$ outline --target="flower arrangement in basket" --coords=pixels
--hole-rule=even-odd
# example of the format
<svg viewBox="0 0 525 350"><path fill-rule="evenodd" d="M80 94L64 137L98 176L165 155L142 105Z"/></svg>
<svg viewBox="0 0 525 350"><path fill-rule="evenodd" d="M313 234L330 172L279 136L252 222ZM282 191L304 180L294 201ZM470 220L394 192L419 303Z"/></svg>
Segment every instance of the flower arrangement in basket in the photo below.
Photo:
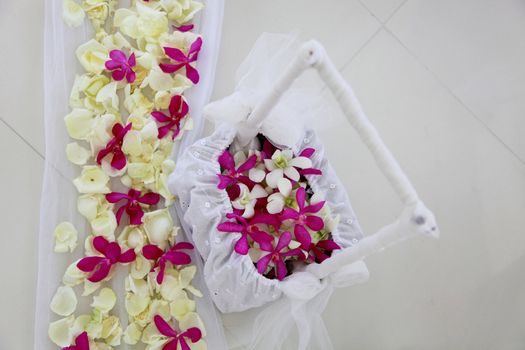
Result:
<svg viewBox="0 0 525 350"><path fill-rule="evenodd" d="M226 191L231 200L233 211L225 216L230 220L220 223L217 228L220 232L241 234L236 243L234 249L237 254L248 255L256 265L258 272L266 277L281 280L292 272L294 263L301 262L307 263L322 262L330 256L332 252L341 247L332 239L331 228L338 223L336 218L331 217L328 205L309 185L305 175L322 175L322 170L313 168L310 158L316 151L312 148L306 148L296 156L291 149L281 149L273 145L263 136L259 134L258 139L261 149L250 149L246 151L239 151L232 155L228 149L224 150L218 160L221 167L218 188Z"/></svg>

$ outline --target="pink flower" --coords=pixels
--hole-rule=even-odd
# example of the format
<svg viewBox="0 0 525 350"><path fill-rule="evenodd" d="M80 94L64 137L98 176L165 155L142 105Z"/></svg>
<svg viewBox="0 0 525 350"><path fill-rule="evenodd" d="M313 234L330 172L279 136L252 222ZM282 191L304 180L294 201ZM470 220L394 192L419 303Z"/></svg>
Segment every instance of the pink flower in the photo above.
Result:
<svg viewBox="0 0 525 350"><path fill-rule="evenodd" d="M305 189L301 187L296 191L296 199L298 207L298 211L291 208L286 208L281 215L281 219L284 220L290 219L295 221L294 233L297 240L301 243L301 247L306 250L310 247L311 241L311 236L305 227L306 226L315 231L318 231L324 228L324 221L319 217L311 214L319 212L325 204L325 200L316 204L305 206Z"/></svg>
<svg viewBox="0 0 525 350"><path fill-rule="evenodd" d="M88 336L86 331L84 331L76 337L75 341L75 345L73 345L62 348L62 350L88 350L90 349Z"/></svg>
<svg viewBox="0 0 525 350"><path fill-rule="evenodd" d="M320 169L312 168L309 168L305 169L300 169L299 171L300 175L322 175L322 171ZM310 158L315 153L315 149L311 148L306 148L298 155L303 157Z"/></svg>
<svg viewBox="0 0 525 350"><path fill-rule="evenodd" d="M139 225L142 223L142 219L144 212L140 204L150 205L154 205L158 203L160 199L160 195L152 192L151 193L147 193L141 196L141 192L134 189L129 189L128 194L116 192L107 193L105 197L108 202L113 203L117 203L125 199L126 203L118 209L116 215L117 222L119 225L123 214L125 210L130 219L130 224L135 225Z"/></svg>
<svg viewBox="0 0 525 350"><path fill-rule="evenodd" d="M331 239L326 240L322 240L315 244L311 243L309 251L309 255L307 259L310 262L314 262L321 263L330 257L325 253L329 252L333 252L333 251L341 248L336 242Z"/></svg>
<svg viewBox="0 0 525 350"><path fill-rule="evenodd" d="M156 279L158 284L162 284L164 276L166 265L168 261L172 263L172 265L177 266L186 265L191 263L191 258L188 254L184 252L180 252L179 250L186 249L190 250L194 248L193 244L186 242L181 242L174 245L169 249L165 253L162 249L155 245L145 245L142 250L143 255L146 259L155 261L152 271L158 267L159 267L159 271Z"/></svg>
<svg viewBox="0 0 525 350"><path fill-rule="evenodd" d="M264 274L265 273L270 262L274 263L277 279L282 281L287 274L286 264L283 259L286 257L295 256L302 258L305 256L299 248L291 249L286 248L291 241L292 236L290 232L284 232L279 238L278 242L275 248L273 247L271 243L267 244L261 244L261 250L268 252L270 253L260 258L257 263L257 269L260 274Z"/></svg>
<svg viewBox="0 0 525 350"><path fill-rule="evenodd" d="M128 133L132 126L131 122L124 127L121 123L116 123L112 129L112 133L114 137L107 143L106 147L102 149L98 152L96 161L100 165L102 161L107 155L112 154L111 166L116 169L119 170L123 169L127 163L126 158L122 150L122 146L125 135Z"/></svg>
<svg viewBox="0 0 525 350"><path fill-rule="evenodd" d="M191 45L188 54L184 54L180 49L176 48L164 47L165 54L176 62L175 64L168 64L162 63L159 65L162 71L166 73L173 73L183 68L186 68L186 74L187 78L191 80L195 84L197 84L199 80L199 74L197 70L190 64L198 59L198 55L202 45L202 40L199 36Z"/></svg>
<svg viewBox="0 0 525 350"><path fill-rule="evenodd" d="M103 280L108 276L112 266L118 263L123 263L121 264L129 263L135 260L136 256L134 250L130 249L123 253L121 253L121 248L117 242L110 242L102 236L96 236L93 240L93 245L96 250L104 256L89 256L82 259L77 263L77 267L82 271L90 274L88 280L95 283Z"/></svg>
<svg viewBox="0 0 525 350"><path fill-rule="evenodd" d="M239 254L244 255L248 254L249 246L248 237L251 237L256 243L261 244L265 242L269 243L273 240L272 236L258 228L256 225L261 223L271 225L277 228L281 225L277 218L269 214L259 213L254 215L251 219L247 220L240 215L233 213L225 215L229 219L236 219L238 222L224 222L218 225L217 229L222 232L236 232L241 233L241 236L235 245L235 251Z"/></svg>
<svg viewBox="0 0 525 350"><path fill-rule="evenodd" d="M112 50L109 54L111 59L105 62L105 66L108 70L112 71L112 78L117 81L121 81L125 77L128 83L132 83L136 80L136 75L133 68L136 64L135 54L133 52L128 59L125 53L120 50Z"/></svg>
<svg viewBox="0 0 525 350"><path fill-rule="evenodd" d="M186 32L191 31L194 27L194 25L192 24L185 24L187 25L175 26L174 24L173 28L181 32Z"/></svg>
<svg viewBox="0 0 525 350"><path fill-rule="evenodd" d="M253 182L246 176L241 174L255 167L257 161L257 157L255 154L251 156L242 164L237 168L235 168L235 162L233 157L227 149L219 156L218 161L220 165L226 172L225 174L218 174L220 181L218 185L218 189L226 189L228 186L236 184L239 182L243 183L249 187L253 186Z"/></svg>
<svg viewBox="0 0 525 350"><path fill-rule="evenodd" d="M161 112L157 111L152 112L151 115L160 123L165 123L164 125L158 128L158 138L160 139L164 137L171 131L173 131L172 139L174 139L179 135L180 131L180 123L184 117L188 114L189 108L188 104L184 100L182 96L178 95L172 97L170 102L169 109L170 117Z"/></svg>
<svg viewBox="0 0 525 350"><path fill-rule="evenodd" d="M187 338L193 343L198 342L202 337L202 333L200 329L196 327L192 327L183 332L179 333L172 328L161 316L155 314L154 321L156 326L160 333L165 336L171 338L171 340L163 346L162 350L175 350L179 349L178 345L180 344L180 350L189 350L192 348L188 345Z"/></svg>

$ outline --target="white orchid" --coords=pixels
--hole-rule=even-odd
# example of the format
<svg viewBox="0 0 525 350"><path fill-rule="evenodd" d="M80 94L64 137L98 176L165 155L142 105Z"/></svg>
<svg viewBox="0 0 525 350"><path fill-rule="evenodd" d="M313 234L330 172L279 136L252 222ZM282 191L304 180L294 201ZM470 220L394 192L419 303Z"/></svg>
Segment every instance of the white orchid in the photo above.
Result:
<svg viewBox="0 0 525 350"><path fill-rule="evenodd" d="M261 185L257 184L253 187L251 191L249 189L245 184L239 183L239 187L240 193L238 198L232 201L232 205L235 209L244 210L242 217L246 218L251 218L254 214L254 209L257 199L266 197L268 194L264 188Z"/></svg>
<svg viewBox="0 0 525 350"><path fill-rule="evenodd" d="M300 174L296 168L304 169L312 167L312 163L310 159L302 156L294 157L292 150L286 149L288 150L276 150L270 159L265 159L264 161L266 168L270 171L266 176L266 181L269 187L274 188L278 187L279 180L285 176L290 180L297 181L300 179Z"/></svg>

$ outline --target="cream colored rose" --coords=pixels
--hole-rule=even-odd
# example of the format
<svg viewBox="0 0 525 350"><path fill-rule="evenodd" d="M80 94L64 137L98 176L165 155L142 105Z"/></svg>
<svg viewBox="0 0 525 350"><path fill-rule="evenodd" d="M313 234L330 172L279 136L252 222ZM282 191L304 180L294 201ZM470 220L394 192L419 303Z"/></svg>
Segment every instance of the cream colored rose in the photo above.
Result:
<svg viewBox="0 0 525 350"><path fill-rule="evenodd" d="M110 79L103 75L97 75L90 77L86 77L82 82L81 89L85 95L95 99L100 90L104 87L110 83Z"/></svg>
<svg viewBox="0 0 525 350"><path fill-rule="evenodd" d="M86 139L90 132L93 126L94 122L95 115L90 111L86 109L75 108L64 118L65 122L67 131L71 138L76 139L82 140Z"/></svg>
<svg viewBox="0 0 525 350"><path fill-rule="evenodd" d="M96 40L92 39L78 47L76 51L76 55L79 61L85 70L90 73L99 74L105 70L105 63L109 58L109 52L107 48Z"/></svg>
<svg viewBox="0 0 525 350"><path fill-rule="evenodd" d="M191 21L196 13L205 6L200 2L192 0L161 0L161 5L168 14L168 18L175 21L180 24L182 24Z"/></svg>
<svg viewBox="0 0 525 350"><path fill-rule="evenodd" d="M53 234L55 239L55 246L54 251L58 253L72 252L77 246L77 241L78 233L75 227L69 222L63 222L56 226Z"/></svg>
<svg viewBox="0 0 525 350"><path fill-rule="evenodd" d="M102 87L98 92L96 96L96 102L101 103L107 110L114 111L118 111L119 107L119 98L117 92L118 82L114 81Z"/></svg>
<svg viewBox="0 0 525 350"><path fill-rule="evenodd" d="M81 175L73 180L73 182L78 191L78 192L87 194L106 193L110 192L108 185L109 177L97 166L84 166Z"/></svg>
<svg viewBox="0 0 525 350"><path fill-rule="evenodd" d="M130 273L131 277L137 279L141 279L145 277L150 271L152 267L152 263L141 255L138 255L136 259L130 265Z"/></svg>
<svg viewBox="0 0 525 350"><path fill-rule="evenodd" d="M155 244L164 249L167 245L169 239L173 231L173 222L168 210L166 209L161 209L159 210L153 211L145 214L143 218L143 227L148 237L150 243Z"/></svg>
<svg viewBox="0 0 525 350"><path fill-rule="evenodd" d="M123 340L126 344L133 345L137 344L141 337L142 333L141 327L140 327L135 323L129 323L123 335Z"/></svg>
<svg viewBox="0 0 525 350"><path fill-rule="evenodd" d="M63 276L62 281L64 284L71 287L79 284L83 282L87 275L87 274L78 269L77 266L76 266L79 260L76 261L68 266Z"/></svg>
<svg viewBox="0 0 525 350"><path fill-rule="evenodd" d="M100 312L104 314L108 314L112 310L116 303L116 295L112 289L108 288L103 288L96 297L94 296L91 306Z"/></svg>
<svg viewBox="0 0 525 350"><path fill-rule="evenodd" d="M73 316L70 316L50 323L48 330L48 334L50 339L57 345L61 347L65 347L71 345L73 340L72 328L75 320Z"/></svg>
<svg viewBox="0 0 525 350"><path fill-rule="evenodd" d="M77 305L77 298L73 289L69 286L63 286L58 288L50 303L50 307L53 312L61 316L68 316L75 312Z"/></svg>
<svg viewBox="0 0 525 350"><path fill-rule="evenodd" d="M146 237L143 231L139 227L135 226L126 226L120 234L118 238L118 242L121 247L133 248L137 251L143 247L146 242Z"/></svg>
<svg viewBox="0 0 525 350"><path fill-rule="evenodd" d="M91 157L91 151L81 146L76 142L72 142L74 143L69 143L66 147L66 155L69 161L77 165L84 165Z"/></svg>
<svg viewBox="0 0 525 350"><path fill-rule="evenodd" d="M92 221L103 212L107 211L110 207L109 203L105 199L104 195L98 194L86 194L79 197L77 201L77 208L80 214L84 216L88 221Z"/></svg>
<svg viewBox="0 0 525 350"><path fill-rule="evenodd" d="M125 299L125 307L128 314L133 317L137 316L146 310L149 305L151 301L150 297L132 293L127 293Z"/></svg>
<svg viewBox="0 0 525 350"><path fill-rule="evenodd" d="M95 219L90 222L92 230L96 235L101 235L105 237L110 240L114 240L114 233L118 225L116 219L115 215L112 210L107 210L107 211L100 213Z"/></svg>
<svg viewBox="0 0 525 350"><path fill-rule="evenodd" d="M85 12L79 4L72 0L63 0L63 18L66 24L72 27L76 27L81 26L83 22L85 17Z"/></svg>

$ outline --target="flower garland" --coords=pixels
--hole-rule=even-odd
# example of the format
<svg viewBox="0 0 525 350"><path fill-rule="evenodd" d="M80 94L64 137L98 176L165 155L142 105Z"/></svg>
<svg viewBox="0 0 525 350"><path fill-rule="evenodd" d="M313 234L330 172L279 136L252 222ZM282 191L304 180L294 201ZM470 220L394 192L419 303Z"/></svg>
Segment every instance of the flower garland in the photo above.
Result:
<svg viewBox="0 0 525 350"><path fill-rule="evenodd" d="M176 165L170 157L174 144L192 125L188 104L183 96L185 90L198 83L200 75L195 67L203 40L191 31L193 16L204 6L195 0L132 0L130 8L117 8L118 0L64 0L63 17L69 26L80 26L86 17L90 20L96 36L77 48L76 55L85 73L76 77L70 96L71 111L64 119L69 136L75 141L66 146L66 157L74 164L82 167L81 174L72 181L79 193L78 210L88 221L92 232L84 242L85 256L68 266L50 305L51 310L62 318L50 323L48 332L51 339L59 348L73 350L108 350L124 342L131 345L141 342L149 349L206 349L204 324L196 312L195 298L203 295L191 285L196 272L188 252L194 248L190 243L176 241L177 231L168 210L174 199L167 187L167 178ZM118 297L108 284L118 267L125 265L129 272L125 280L125 308L128 314L127 327L123 328L119 318L111 314ZM55 228L55 253L73 252L78 244L78 232L70 222L62 222ZM84 284L83 297L94 294L90 313L74 316L78 302L74 287Z"/></svg>
<svg viewBox="0 0 525 350"><path fill-rule="evenodd" d="M259 135L257 141L262 146L246 151L238 151L233 156L227 148L218 159L220 170L218 188L226 191L231 201L233 211L225 216L230 220L220 223L217 228L221 232L240 235L233 250L239 255L248 255L254 263L258 272L268 278L282 280L293 271L295 262L310 263L320 263L329 257L334 250L340 249L339 245L333 241L331 233L338 221L338 217L332 217L329 208L318 193L314 193L305 176L310 175L322 175L321 171L312 167L311 158L316 151L312 148L306 148L297 156L289 149L280 149L271 144L264 136Z"/></svg>

